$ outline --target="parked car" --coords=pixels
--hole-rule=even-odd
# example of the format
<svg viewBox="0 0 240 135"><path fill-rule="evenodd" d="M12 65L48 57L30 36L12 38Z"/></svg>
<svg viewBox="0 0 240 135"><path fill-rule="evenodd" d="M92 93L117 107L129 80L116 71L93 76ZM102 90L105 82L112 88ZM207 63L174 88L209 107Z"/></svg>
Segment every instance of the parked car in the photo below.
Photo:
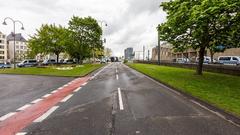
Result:
<svg viewBox="0 0 240 135"><path fill-rule="evenodd" d="M176 61L176 63L189 63L191 61L187 58L177 58Z"/></svg>
<svg viewBox="0 0 240 135"><path fill-rule="evenodd" d="M37 60L33 59L29 59L31 60L24 60L16 65L19 67L30 67L37 66L38 65Z"/></svg>
<svg viewBox="0 0 240 135"><path fill-rule="evenodd" d="M105 59L102 59L100 63L103 64L107 63Z"/></svg>
<svg viewBox="0 0 240 135"><path fill-rule="evenodd" d="M206 64L215 63L217 62L215 61L217 60L213 59L213 62L211 62L211 57L205 56L204 57L204 62L202 62ZM196 63L200 62L199 61L199 57L196 58Z"/></svg>
<svg viewBox="0 0 240 135"><path fill-rule="evenodd" d="M230 65L240 65L240 57L238 56L219 56L218 58L218 62L221 64Z"/></svg>
<svg viewBox="0 0 240 135"><path fill-rule="evenodd" d="M55 59L46 59L41 63L44 65L56 64L57 63Z"/></svg>
<svg viewBox="0 0 240 135"><path fill-rule="evenodd" d="M0 68L11 68L11 63L7 62L3 62L5 63L0 63Z"/></svg>
<svg viewBox="0 0 240 135"><path fill-rule="evenodd" d="M60 64L64 64L64 59L59 59L58 63Z"/></svg>
<svg viewBox="0 0 240 135"><path fill-rule="evenodd" d="M75 64L76 62L72 59L65 59L63 62L63 64Z"/></svg>

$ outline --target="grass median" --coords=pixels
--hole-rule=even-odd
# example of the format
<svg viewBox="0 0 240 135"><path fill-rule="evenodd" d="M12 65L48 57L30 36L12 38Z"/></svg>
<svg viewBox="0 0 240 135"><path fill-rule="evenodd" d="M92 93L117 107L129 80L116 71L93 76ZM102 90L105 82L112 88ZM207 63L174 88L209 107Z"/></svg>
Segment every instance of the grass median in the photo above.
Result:
<svg viewBox="0 0 240 135"><path fill-rule="evenodd" d="M30 67L26 68L8 69L0 69L0 74L16 74L33 75L39 75L54 76L71 77L79 77L84 76L95 70L105 65L101 64L83 64L85 65L69 66L65 65L61 66L57 66L39 67Z"/></svg>
<svg viewBox="0 0 240 135"><path fill-rule="evenodd" d="M230 113L234 114L240 118L240 77L222 74L205 72L202 76L195 75L195 70L180 68L171 67L146 64L138 64L132 63L134 64L127 64L131 67L156 79L173 87L191 95L196 97L209 103Z"/></svg>

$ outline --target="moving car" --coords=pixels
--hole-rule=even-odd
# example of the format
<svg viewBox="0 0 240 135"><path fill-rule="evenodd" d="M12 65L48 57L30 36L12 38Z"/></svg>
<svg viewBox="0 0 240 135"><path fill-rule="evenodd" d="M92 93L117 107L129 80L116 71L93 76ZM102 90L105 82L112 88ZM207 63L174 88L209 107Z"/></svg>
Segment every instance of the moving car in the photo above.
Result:
<svg viewBox="0 0 240 135"><path fill-rule="evenodd" d="M218 58L218 62L221 64L228 65L240 65L240 57L238 56L219 56Z"/></svg>
<svg viewBox="0 0 240 135"><path fill-rule="evenodd" d="M24 60L16 65L19 67L30 67L37 66L38 65L37 60L33 59L29 59L31 60Z"/></svg>
<svg viewBox="0 0 240 135"><path fill-rule="evenodd" d="M3 62L5 63L0 63L0 68L11 68L11 64L8 62Z"/></svg>

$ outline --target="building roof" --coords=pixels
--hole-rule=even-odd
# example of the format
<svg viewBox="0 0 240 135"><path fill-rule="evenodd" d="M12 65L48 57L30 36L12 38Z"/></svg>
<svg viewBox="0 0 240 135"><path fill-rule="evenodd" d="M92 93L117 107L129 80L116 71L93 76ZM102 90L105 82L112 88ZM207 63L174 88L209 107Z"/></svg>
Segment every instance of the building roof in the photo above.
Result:
<svg viewBox="0 0 240 135"><path fill-rule="evenodd" d="M17 41L26 42L27 40L23 37L21 33L16 33L15 36L15 41ZM13 33L9 34L7 37L7 41L13 41L14 40Z"/></svg>

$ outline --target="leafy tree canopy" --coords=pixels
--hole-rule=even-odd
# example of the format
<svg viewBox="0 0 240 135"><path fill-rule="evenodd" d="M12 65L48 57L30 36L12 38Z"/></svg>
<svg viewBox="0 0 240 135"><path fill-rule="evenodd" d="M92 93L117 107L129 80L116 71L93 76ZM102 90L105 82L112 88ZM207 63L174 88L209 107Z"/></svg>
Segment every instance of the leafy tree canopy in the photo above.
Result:
<svg viewBox="0 0 240 135"><path fill-rule="evenodd" d="M197 74L202 74L202 66L204 57L204 53L206 48L211 48L215 46L222 45L229 47L239 46L239 39L240 35L239 33L240 25L239 27L240 17L240 0L176 0L168 2L164 2L160 5L167 14L168 21L158 26L158 31L161 39L170 42L175 48L180 50L190 48L199 49L199 65L197 70Z"/></svg>

